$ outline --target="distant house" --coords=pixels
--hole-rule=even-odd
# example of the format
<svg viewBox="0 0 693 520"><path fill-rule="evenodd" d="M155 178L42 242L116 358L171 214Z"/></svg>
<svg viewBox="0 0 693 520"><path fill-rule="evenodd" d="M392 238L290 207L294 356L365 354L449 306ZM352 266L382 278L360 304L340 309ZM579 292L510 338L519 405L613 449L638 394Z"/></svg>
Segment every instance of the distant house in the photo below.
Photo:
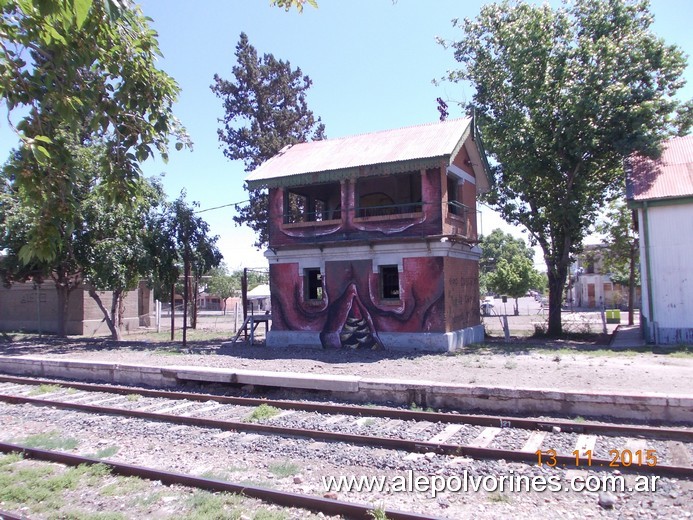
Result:
<svg viewBox="0 0 693 520"><path fill-rule="evenodd" d="M640 241L640 258L643 295L642 300L641 323L646 340L660 344L693 343L693 244L693 135L671 139L666 142L662 156L657 161L634 155L626 162L627 195L629 206L637 210Z"/></svg>
<svg viewBox="0 0 693 520"><path fill-rule="evenodd" d="M467 343L483 341L483 327L480 323L478 250L476 196L489 188L488 167L479 135L471 117L425 125L289 146L251 173L247 180L249 188L269 188L269 249L272 327L266 341L274 346L315 345L324 347L453 350Z"/></svg>
<svg viewBox="0 0 693 520"><path fill-rule="evenodd" d="M249 310L252 306L252 311L268 311L270 308L270 299L271 295L270 286L267 284L261 284L247 292L247 298L249 302Z"/></svg>
<svg viewBox="0 0 693 520"><path fill-rule="evenodd" d="M610 273L604 269L604 255L608 250L608 245L604 244L585 245L583 252L576 258L575 271L568 296L570 303L577 307L588 308L621 308L626 309L628 304L628 286L619 284L613 281ZM638 298L639 288L636 286L636 301Z"/></svg>

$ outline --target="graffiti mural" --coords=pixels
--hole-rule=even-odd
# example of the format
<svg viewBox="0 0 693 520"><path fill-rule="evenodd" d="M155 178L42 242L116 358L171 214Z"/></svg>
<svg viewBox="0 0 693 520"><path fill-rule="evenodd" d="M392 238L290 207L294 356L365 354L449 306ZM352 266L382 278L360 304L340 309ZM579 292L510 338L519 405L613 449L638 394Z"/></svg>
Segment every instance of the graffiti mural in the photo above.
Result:
<svg viewBox="0 0 693 520"><path fill-rule="evenodd" d="M270 269L271 282L274 292L272 313L274 330L319 332L322 347L328 348L377 349L385 346L378 334L385 332L445 332L445 312L443 282L443 258L404 258L403 271L400 275L400 298L394 301L381 298L379 291L379 275L371 260L329 261L325 263L325 279L322 301L308 301L304 292L304 283L296 263L278 264L272 265Z"/></svg>

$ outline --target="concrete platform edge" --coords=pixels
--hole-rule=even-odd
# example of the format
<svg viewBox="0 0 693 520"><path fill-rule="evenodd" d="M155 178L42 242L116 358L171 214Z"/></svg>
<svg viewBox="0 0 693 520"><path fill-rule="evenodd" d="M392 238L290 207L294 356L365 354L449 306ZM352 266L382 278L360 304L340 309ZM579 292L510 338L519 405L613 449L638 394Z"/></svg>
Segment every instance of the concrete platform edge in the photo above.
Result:
<svg viewBox="0 0 693 520"><path fill-rule="evenodd" d="M377 403L392 402L404 405L415 404L420 407L446 408L468 411L478 410L487 413L517 413L531 415L558 414L568 416L605 417L693 424L693 395L669 395L649 393L641 394L585 392L530 388L489 387L427 381L409 381L394 379L376 379L352 376L263 371L189 366L155 366L23 356L19 357L0 356L0 373L42 377L50 377L119 384L130 384L157 387L171 387L186 381L198 381L280 387L328 392L332 396L362 403Z"/></svg>

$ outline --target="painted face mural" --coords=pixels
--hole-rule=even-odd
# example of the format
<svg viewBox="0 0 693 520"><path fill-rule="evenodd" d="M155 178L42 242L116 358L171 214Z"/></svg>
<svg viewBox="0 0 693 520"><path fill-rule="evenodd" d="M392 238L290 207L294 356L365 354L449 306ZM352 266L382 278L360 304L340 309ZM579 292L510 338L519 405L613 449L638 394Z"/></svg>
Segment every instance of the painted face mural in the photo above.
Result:
<svg viewBox="0 0 693 520"><path fill-rule="evenodd" d="M274 264L270 269L275 296L273 300L273 327L277 330L312 331L319 332L322 345L326 348L380 348L384 346L379 334L385 332L444 332L444 319L442 258L405 258L400 281L401 292L398 299L382 299L380 292L379 272L374 272L372 260L335 261L325 263L325 276L323 282L323 299L319 301L307 301L304 295L303 279L299 275L297 264Z"/></svg>

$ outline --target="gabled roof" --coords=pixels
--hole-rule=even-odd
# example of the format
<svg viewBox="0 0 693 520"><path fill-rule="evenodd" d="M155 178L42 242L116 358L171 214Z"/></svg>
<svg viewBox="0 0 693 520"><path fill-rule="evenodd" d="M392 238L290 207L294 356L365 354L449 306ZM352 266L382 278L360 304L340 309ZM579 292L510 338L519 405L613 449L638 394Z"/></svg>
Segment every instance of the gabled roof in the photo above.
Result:
<svg viewBox="0 0 693 520"><path fill-rule="evenodd" d="M674 198L693 197L693 135L669 139L666 143L661 156L657 161L640 156L634 156L629 158L626 170L627 192L627 198L632 202Z"/></svg>
<svg viewBox="0 0 693 520"><path fill-rule="evenodd" d="M451 161L470 136L475 143L476 150L468 150L477 176L481 173L483 178L477 181L483 186L488 186L488 168L482 146L476 135L472 118L462 118L441 122L326 140L295 144L287 147L253 171L246 179L250 188L265 186L288 186L339 180L360 175L379 175L418 169L439 165L441 160Z"/></svg>

